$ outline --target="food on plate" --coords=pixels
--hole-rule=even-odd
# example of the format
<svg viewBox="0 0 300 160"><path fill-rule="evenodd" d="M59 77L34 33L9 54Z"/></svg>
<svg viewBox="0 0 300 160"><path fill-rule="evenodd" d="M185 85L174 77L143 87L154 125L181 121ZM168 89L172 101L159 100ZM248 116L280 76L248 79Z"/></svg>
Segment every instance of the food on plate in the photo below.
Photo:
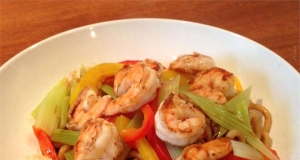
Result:
<svg viewBox="0 0 300 160"><path fill-rule="evenodd" d="M272 117L269 111L260 102L254 103L250 98L251 86L244 90L236 75L229 71L216 65L212 58L195 52L177 57L167 68L157 61L152 59L138 60L128 60L120 62L102 63L92 67L81 66L78 70L71 72L70 76L61 79L45 97L32 113L35 120L33 128L44 156L51 159L82 160L107 159L118 159L122 160L129 159L176 159L180 160L189 159L262 159L268 158L274 160L279 159L275 151L271 149L272 141L269 135L272 123Z"/></svg>

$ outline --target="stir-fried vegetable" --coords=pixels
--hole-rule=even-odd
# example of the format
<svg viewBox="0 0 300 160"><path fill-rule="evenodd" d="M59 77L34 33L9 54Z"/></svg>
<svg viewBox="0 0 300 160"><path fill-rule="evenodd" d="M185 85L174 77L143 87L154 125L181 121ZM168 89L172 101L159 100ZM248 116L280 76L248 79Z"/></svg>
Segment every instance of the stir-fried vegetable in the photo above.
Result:
<svg viewBox="0 0 300 160"><path fill-rule="evenodd" d="M235 82L234 85L235 83L235 88L237 91L238 92L242 92L243 90L243 88L240 81L238 77L235 76L234 78Z"/></svg>
<svg viewBox="0 0 300 160"><path fill-rule="evenodd" d="M158 159L157 154L149 143L145 138L146 134L150 131L151 127L153 127L154 116L153 112L148 104L145 105L141 107L141 112L137 112L133 118L129 121L129 119L122 115L117 117L115 123L119 133L120 133L123 139L126 143L122 143L124 144L124 149L121 154L119 158L120 159L125 159L127 155L131 148L130 146L137 148L143 159L147 159L151 160Z"/></svg>
<svg viewBox="0 0 300 160"><path fill-rule="evenodd" d="M114 99L118 98L117 97L115 94L113 89L112 86L105 84L103 84L101 88L101 90L107 94L108 95L109 95Z"/></svg>
<svg viewBox="0 0 300 160"><path fill-rule="evenodd" d="M158 138L155 132L154 118L155 112L159 109L159 104L167 98L172 92L176 98L183 97L187 100L192 102L201 108L207 116L220 125L219 134L213 137L222 137L228 130L237 129L246 137L247 144L234 141L231 142L233 147L233 152L224 158L223 160L233 159L240 160L244 158L255 159L263 159L266 157L272 160L277 160L278 158L273 150L269 150L253 133L250 122L248 112L248 105L250 101L251 86L243 91L242 85L237 77L235 77L235 87L239 94L233 98L224 105L217 104L210 100L192 93L188 91L189 87L188 82L192 75L185 74L166 69L164 69L161 80L163 84L157 91L156 97L150 102L144 105L137 111L126 114L117 114L105 117L100 117L114 123L121 137L123 149L118 158L121 160L125 160L127 156L132 149L137 149L144 160L155 160L161 159L168 160L175 159L180 156L184 148L176 147L169 145ZM78 83L74 80L69 83L66 78L62 79L49 93L32 113L32 115L36 120L33 129L38 140L43 154L53 160L57 158L56 152L52 142L60 142L58 143L74 146L79 136L80 132L68 130L65 129L68 118L68 112L70 108L74 104L77 97L84 88L88 86L98 91L102 90L104 94L108 94L114 99L118 98L115 94L112 86L115 74L125 65L133 65L142 61L138 60L132 60L116 63L106 63L100 64L88 70L82 65L80 72L81 79ZM74 151L72 150L65 153L64 155L67 160L72 160L74 157ZM69 93L72 87L71 95Z"/></svg>
<svg viewBox="0 0 300 160"><path fill-rule="evenodd" d="M50 137L50 139L54 142L58 142L60 143L74 146L75 145L77 140L78 140L79 134L79 132L70 130L58 129L56 129Z"/></svg>
<svg viewBox="0 0 300 160"><path fill-rule="evenodd" d="M33 117L35 117L36 118L34 126L42 130L50 136L53 132L56 129L60 126L64 125L66 122L66 116L68 115L63 115L69 107L68 106L64 101L68 98L70 90L70 88L68 82L66 78L61 79L56 85L48 94L42 101L38 106L32 113Z"/></svg>
<svg viewBox="0 0 300 160"><path fill-rule="evenodd" d="M158 104L159 104L164 100L172 93L173 93L176 98L178 95L179 90L180 76L178 75L174 77L174 78L167 81L163 84L159 91L159 95Z"/></svg>
<svg viewBox="0 0 300 160"><path fill-rule="evenodd" d="M231 142L233 150L233 154L236 156L241 157L247 159L263 160L264 158L262 154L258 151L252 147L245 143L244 143L237 141L231 140Z"/></svg>
<svg viewBox="0 0 300 160"><path fill-rule="evenodd" d="M68 118L69 105L69 101L70 97L69 96L65 96L62 101L60 115L60 123L58 127L59 128L63 129L64 128L65 128Z"/></svg>
<svg viewBox="0 0 300 160"><path fill-rule="evenodd" d="M53 145L48 135L40 129L35 127L36 126L33 126L33 130L35 135L37 138L41 150L43 155L52 159L53 160L58 160L57 154Z"/></svg>
<svg viewBox="0 0 300 160"><path fill-rule="evenodd" d="M141 155L141 156L143 159L144 160L159 160L159 159L156 153L152 147L149 143L145 138L140 138L142 139L137 140L136 145L138 150Z"/></svg>
<svg viewBox="0 0 300 160"><path fill-rule="evenodd" d="M102 82L104 79L114 75L123 67L123 64L117 63L102 63L88 70L81 79L72 92L71 96L70 97L70 105L72 106L80 92L87 86L89 86L95 89L97 88L101 88L102 84Z"/></svg>
<svg viewBox="0 0 300 160"><path fill-rule="evenodd" d="M233 113L243 122L250 128L251 128L248 112L248 105L250 101L251 87L248 87L246 90L240 91L240 93L236 96L229 100L225 105L228 109L229 111ZM228 130L222 126L220 126L219 132L217 136L218 137L220 137L224 135Z"/></svg>
<svg viewBox="0 0 300 160"><path fill-rule="evenodd" d="M121 115L117 117L115 121L115 124L119 134L121 134L123 130L127 127L130 121L130 119L122 115ZM125 142L122 138L121 140L122 140L123 149L121 153L118 158L120 160L125 160L126 158L126 157L132 148L127 144Z"/></svg>
<svg viewBox="0 0 300 160"><path fill-rule="evenodd" d="M153 125L152 127L148 134L147 135L147 139L151 146L152 146L156 153L159 158L159 159L164 160L170 160L172 159L166 146L165 142L164 142L158 138L155 132L155 128Z"/></svg>
<svg viewBox="0 0 300 160"><path fill-rule="evenodd" d="M192 77L191 75L177 72L172 70L164 70L163 72L162 81L163 83L169 80L174 78L179 75L180 75L180 83L178 83L182 86L187 86L188 84L189 79Z"/></svg>
<svg viewBox="0 0 300 160"><path fill-rule="evenodd" d="M143 114L143 123L141 127L137 129L135 128L128 128L122 131L121 135L126 142L136 141L137 140L145 136L150 130L153 125L154 121L154 114L152 110L148 104L145 105L140 108L140 109ZM133 117L133 120L140 121L140 119L134 119Z"/></svg>
<svg viewBox="0 0 300 160"><path fill-rule="evenodd" d="M69 151L65 153L64 154L65 159L68 160L73 160L74 158L74 151L72 150L70 151Z"/></svg>

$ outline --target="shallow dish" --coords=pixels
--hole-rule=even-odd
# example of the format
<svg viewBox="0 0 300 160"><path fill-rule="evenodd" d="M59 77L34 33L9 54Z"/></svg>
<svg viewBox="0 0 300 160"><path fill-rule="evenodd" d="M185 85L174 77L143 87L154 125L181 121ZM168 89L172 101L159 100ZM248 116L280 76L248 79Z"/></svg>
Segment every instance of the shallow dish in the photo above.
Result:
<svg viewBox="0 0 300 160"><path fill-rule="evenodd" d="M183 21L162 19L128 19L89 25L59 34L44 40L30 47L11 59L0 68L0 144L0 159L26 159L29 155L40 153L38 145L32 131L33 119L29 114L61 77L67 76L69 72L77 68L82 64L93 65L103 62L116 62L121 60L150 58L160 61L166 66L178 55L197 52L211 56L219 67L225 68L239 77L244 87L252 86L252 99L262 99L264 104L271 112L273 116L273 125L270 136L273 140L273 147L278 153L281 159L300 159L298 152L300 147L300 118L299 98L300 88L300 77L298 72L285 61L270 50L257 43L237 34L207 25Z"/></svg>

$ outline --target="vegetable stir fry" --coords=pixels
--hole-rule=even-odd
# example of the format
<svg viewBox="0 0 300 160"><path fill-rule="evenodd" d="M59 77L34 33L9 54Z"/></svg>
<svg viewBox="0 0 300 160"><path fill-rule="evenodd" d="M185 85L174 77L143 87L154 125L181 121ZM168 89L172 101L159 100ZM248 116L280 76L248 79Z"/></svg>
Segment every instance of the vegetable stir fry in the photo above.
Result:
<svg viewBox="0 0 300 160"><path fill-rule="evenodd" d="M114 63L102 63L89 68L82 65L80 69L72 72L69 77L61 79L45 97L32 113L35 120L33 130L39 143L43 156L53 160L82 160L113 159L124 160L131 159L168 160L175 159L179 160L192 159L234 159L238 160L247 159L268 159L275 160L279 159L275 151L271 149L272 140L269 136L272 122L272 117L268 110L261 104L254 103L251 99L251 86L244 90L238 78L232 73L222 68L216 66L214 61L211 57L197 53L178 56L169 66L164 66L157 61L151 59L139 60L130 60Z"/></svg>

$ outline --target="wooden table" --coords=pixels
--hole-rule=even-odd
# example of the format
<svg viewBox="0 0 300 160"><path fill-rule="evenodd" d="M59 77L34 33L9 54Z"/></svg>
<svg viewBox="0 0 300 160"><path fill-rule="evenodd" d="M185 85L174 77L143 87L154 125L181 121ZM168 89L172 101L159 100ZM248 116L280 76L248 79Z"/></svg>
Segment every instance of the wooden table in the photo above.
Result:
<svg viewBox="0 0 300 160"><path fill-rule="evenodd" d="M67 2L49 1L33 1L29 2L15 1L1 1L0 5L1 15L1 35L0 66L24 49L46 38L70 29L94 23L119 19L152 17L153 18L166 18L192 21L210 25L225 29L239 34L249 38L269 48L288 62L300 73L299 56L299 1L276 2L276 1L263 2L221 1L148 1L82 1Z"/></svg>

